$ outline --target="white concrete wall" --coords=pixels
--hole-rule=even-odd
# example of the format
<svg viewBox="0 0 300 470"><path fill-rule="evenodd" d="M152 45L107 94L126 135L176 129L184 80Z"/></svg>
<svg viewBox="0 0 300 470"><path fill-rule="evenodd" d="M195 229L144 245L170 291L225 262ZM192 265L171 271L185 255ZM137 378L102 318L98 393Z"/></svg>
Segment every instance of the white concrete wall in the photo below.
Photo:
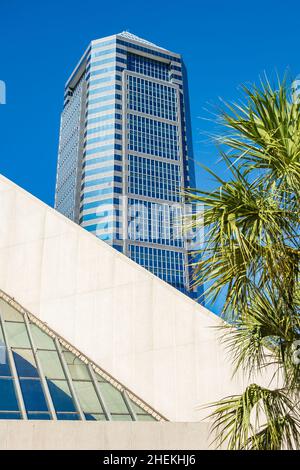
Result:
<svg viewBox="0 0 300 470"><path fill-rule="evenodd" d="M208 435L208 423L188 423L120 422L106 422L34 421L25 421L21 422L15 421L0 421L0 450L104 450L166 450L170 449L185 450L201 450L212 449Z"/></svg>
<svg viewBox="0 0 300 470"><path fill-rule="evenodd" d="M110 247L4 178L0 176L0 287L79 349L170 420L179 421L197 421L203 413L194 408L243 389L243 381L241 377L231 381L231 367L217 338L219 334L214 327L220 324L220 320L213 314Z"/></svg>

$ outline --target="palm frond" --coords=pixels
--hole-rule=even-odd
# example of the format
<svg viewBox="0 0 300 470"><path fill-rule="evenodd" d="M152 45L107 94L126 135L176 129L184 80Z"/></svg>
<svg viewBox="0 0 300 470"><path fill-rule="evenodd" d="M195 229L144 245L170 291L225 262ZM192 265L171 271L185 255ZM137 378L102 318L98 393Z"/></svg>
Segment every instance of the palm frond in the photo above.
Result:
<svg viewBox="0 0 300 470"><path fill-rule="evenodd" d="M225 298L222 315L230 324L223 327L223 341L233 363L233 373L243 370L250 382L255 374L272 368L272 378L281 378L281 390L271 381L270 390L254 384L248 387L242 395L230 397L210 405L216 410L210 415L220 444L226 443L230 449L264 449L299 448L299 420L300 365L294 359L294 344L300 337L300 284L299 279L300 257L300 103L290 99L289 86L287 78L273 87L266 76L258 86L243 87L244 101L237 103L224 103L219 122L223 127L223 132L216 138L221 158L227 166L228 179L221 178L208 168L209 175L214 178L216 187L211 193L205 189L188 190L184 194L186 201L202 205L201 213L186 222L187 230L196 230L201 226L205 235L203 245L193 253L194 286L208 284L204 294L208 302L213 302L224 292Z"/></svg>

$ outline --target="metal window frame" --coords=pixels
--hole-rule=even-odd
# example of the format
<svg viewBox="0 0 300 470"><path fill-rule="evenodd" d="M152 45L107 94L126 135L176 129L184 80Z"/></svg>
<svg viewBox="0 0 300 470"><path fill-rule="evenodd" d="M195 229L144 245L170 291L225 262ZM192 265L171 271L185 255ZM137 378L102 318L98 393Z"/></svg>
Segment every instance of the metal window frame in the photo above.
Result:
<svg viewBox="0 0 300 470"><path fill-rule="evenodd" d="M86 365L90 365L94 372L98 374L105 381L111 384L113 387L121 392L125 391L131 401L135 403L143 409L146 413L150 415L158 422L165 422L169 420L151 407L129 389L119 382L107 372L78 350L41 320L22 306L13 298L0 289L0 299L10 306L23 316L26 314L29 322L33 324L52 339L59 348L55 347L58 354L62 347L72 353ZM26 413L21 390L19 385L19 394L16 392L21 412L21 403L23 403L24 419L27 419ZM6 337L4 336L8 352L12 352ZM17 384L19 384L16 368L12 377L17 379ZM1 310L0 311L0 321L5 335L5 330L2 325ZM64 364L68 372L68 367L63 358L62 359L62 364ZM11 360L9 355L9 360L15 368L15 363Z"/></svg>
<svg viewBox="0 0 300 470"><path fill-rule="evenodd" d="M37 353L37 349L34 343L33 336L31 331L29 322L28 318L26 314L24 314L24 320L26 328L34 358L36 362L37 369L42 386L43 391L45 396L48 409L53 420L57 420L57 418L53 403L47 382L46 377L43 371L42 365Z"/></svg>
<svg viewBox="0 0 300 470"><path fill-rule="evenodd" d="M18 404L19 404L19 412L21 413L22 419L26 420L28 419L25 405L22 393L19 379L14 359L12 350L9 344L5 327L5 322L2 318L1 311L0 309L0 324L2 329L4 340L6 346L9 363L11 370L13 382L14 387Z"/></svg>

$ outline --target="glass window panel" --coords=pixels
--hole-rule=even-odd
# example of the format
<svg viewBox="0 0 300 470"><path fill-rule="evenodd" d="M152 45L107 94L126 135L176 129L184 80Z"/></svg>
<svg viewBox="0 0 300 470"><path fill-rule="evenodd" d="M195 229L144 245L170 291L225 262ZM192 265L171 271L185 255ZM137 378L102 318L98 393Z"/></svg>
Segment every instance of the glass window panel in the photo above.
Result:
<svg viewBox="0 0 300 470"><path fill-rule="evenodd" d="M115 388L110 384L107 382L99 382L99 386L101 393L101 394L108 409L111 413L128 413L128 410L123 398L123 397L120 391Z"/></svg>
<svg viewBox="0 0 300 470"><path fill-rule="evenodd" d="M31 420L51 420L51 417L49 413L27 413L28 419Z"/></svg>
<svg viewBox="0 0 300 470"><path fill-rule="evenodd" d="M8 419L22 419L21 413L5 412L4 413L0 412L0 420L3 419L7 420Z"/></svg>
<svg viewBox="0 0 300 470"><path fill-rule="evenodd" d="M39 360L40 358L43 374L49 379L65 379L65 375L58 355L57 351L43 351L39 350L37 353Z"/></svg>
<svg viewBox="0 0 300 470"><path fill-rule="evenodd" d="M83 380L89 380L91 379L87 365L84 363L72 353L68 351L64 351L63 353L69 369L72 379Z"/></svg>
<svg viewBox="0 0 300 470"><path fill-rule="evenodd" d="M41 349L56 350L55 345L53 339L34 324L30 324L30 328L33 338L34 344L36 348Z"/></svg>
<svg viewBox="0 0 300 470"><path fill-rule="evenodd" d="M20 384L25 405L27 412L34 411L48 411L48 409L40 380L32 379L21 379Z"/></svg>
<svg viewBox="0 0 300 470"><path fill-rule="evenodd" d="M0 377L7 377L11 376L11 373L8 360L8 355L7 351L5 347L0 345Z"/></svg>
<svg viewBox="0 0 300 470"><path fill-rule="evenodd" d="M107 383L106 382L105 378L100 375L96 373L95 374L96 378L98 382L103 382Z"/></svg>
<svg viewBox="0 0 300 470"><path fill-rule="evenodd" d="M106 421L106 418L104 414L86 413L85 412L85 417L87 421Z"/></svg>
<svg viewBox="0 0 300 470"><path fill-rule="evenodd" d="M131 400L130 401L131 406L136 414L147 414L147 412L139 406L136 403Z"/></svg>
<svg viewBox="0 0 300 470"><path fill-rule="evenodd" d="M19 411L19 409L15 391L14 384L12 379L6 379L2 378L4 379L0 379L0 411Z"/></svg>
<svg viewBox="0 0 300 470"><path fill-rule="evenodd" d="M79 420L80 418L78 414L79 413L57 413L57 419L60 420Z"/></svg>
<svg viewBox="0 0 300 470"><path fill-rule="evenodd" d="M26 349L13 349L13 355L17 372L19 377L39 377L38 370L37 372L36 364L32 350Z"/></svg>
<svg viewBox="0 0 300 470"><path fill-rule="evenodd" d="M16 311L12 306L8 305L5 301L1 300L0 301L0 312L2 319L9 321L20 322L24 322L24 320L23 315Z"/></svg>
<svg viewBox="0 0 300 470"><path fill-rule="evenodd" d="M0 376L11 376L11 372L9 363L8 352L3 340L1 340L1 326L0 329Z"/></svg>
<svg viewBox="0 0 300 470"><path fill-rule="evenodd" d="M48 386L50 392L54 407L57 412L65 412L63 411L69 412L76 411L76 410L70 390L68 384L66 380L47 380Z"/></svg>
<svg viewBox="0 0 300 470"><path fill-rule="evenodd" d="M84 382L75 381L73 382L76 394L78 398L83 411L87 413L90 412L103 412L102 408L97 396L94 386L92 382L82 381Z"/></svg>
<svg viewBox="0 0 300 470"><path fill-rule="evenodd" d="M131 415L127 414L129 415L122 415L112 414L112 420L115 421L132 421L132 419Z"/></svg>
<svg viewBox="0 0 300 470"><path fill-rule="evenodd" d="M30 348L30 343L26 329L25 325L24 323L6 322L5 325L5 330L7 334L7 337L10 348L11 347Z"/></svg>

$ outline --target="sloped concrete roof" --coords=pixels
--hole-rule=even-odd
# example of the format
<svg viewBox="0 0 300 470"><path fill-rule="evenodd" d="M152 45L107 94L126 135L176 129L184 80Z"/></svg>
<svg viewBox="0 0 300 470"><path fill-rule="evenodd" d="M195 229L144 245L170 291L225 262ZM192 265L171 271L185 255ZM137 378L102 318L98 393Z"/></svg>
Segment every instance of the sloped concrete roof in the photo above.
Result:
<svg viewBox="0 0 300 470"><path fill-rule="evenodd" d="M85 355L108 372L170 421L197 421L207 413L199 410L199 406L231 394L240 393L244 387L244 379L238 375L231 380L232 369L219 338L221 319L89 233L5 178L0 175L0 288L56 331Z"/></svg>

